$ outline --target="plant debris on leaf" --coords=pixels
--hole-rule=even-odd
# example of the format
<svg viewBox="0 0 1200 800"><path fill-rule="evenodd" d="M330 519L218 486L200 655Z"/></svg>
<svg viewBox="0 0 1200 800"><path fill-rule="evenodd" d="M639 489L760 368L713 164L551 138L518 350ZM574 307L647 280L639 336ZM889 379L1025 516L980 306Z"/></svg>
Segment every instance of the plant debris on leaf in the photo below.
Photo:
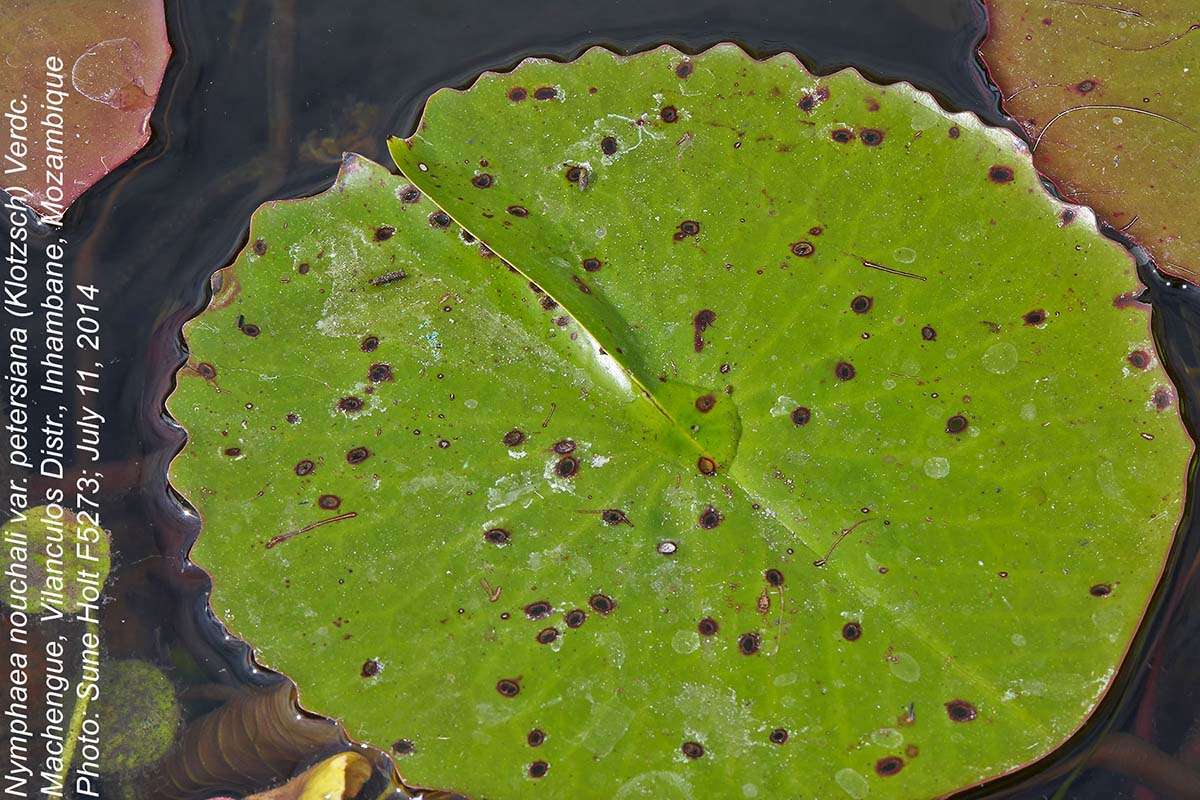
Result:
<svg viewBox="0 0 1200 800"><path fill-rule="evenodd" d="M595 48L568 65L538 59L432 98L416 134L391 146L402 175L349 155L332 189L311 199L270 203L254 216L248 248L216 278L212 305L185 329L191 353L169 407L190 434L170 476L205 521L192 558L213 572L215 613L299 684L304 706L343 720L351 735L391 751L407 783L483 797L935 796L999 776L1048 753L1081 725L1110 684L1157 580L1179 516L1191 445L1175 410L1174 391L1154 351L1130 256L1098 233L1090 213L1047 196L1020 142L965 115L948 115L910 85L874 86L851 69L818 79L788 55L757 62L729 44L690 57L668 47L626 58Z"/></svg>

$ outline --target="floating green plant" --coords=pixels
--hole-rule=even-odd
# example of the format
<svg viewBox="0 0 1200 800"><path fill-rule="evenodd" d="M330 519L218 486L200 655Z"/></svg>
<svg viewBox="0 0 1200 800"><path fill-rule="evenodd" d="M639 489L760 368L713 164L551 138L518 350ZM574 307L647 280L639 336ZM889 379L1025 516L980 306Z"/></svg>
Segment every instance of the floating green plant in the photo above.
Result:
<svg viewBox="0 0 1200 800"><path fill-rule="evenodd" d="M1191 445L1174 408L1174 393L1154 351L1131 257L1098 234L1090 213L1049 198L1018 141L965 115L950 116L910 85L873 86L852 70L814 78L790 55L757 62L730 45L691 58L668 48L626 58L595 49L568 65L537 60L432 98L416 134L391 146L402 175L349 155L331 191L310 199L271 203L254 216L248 249L216 278L212 305L185 329L191 354L169 406L190 436L170 475L205 521L192 557L213 572L216 614L298 684L305 707L342 719L353 736L390 749L410 785L452 788L474 798L915 797L943 794L1008 772L1049 752L1082 724L1110 684L1157 580L1179 516Z"/></svg>
<svg viewBox="0 0 1200 800"><path fill-rule="evenodd" d="M158 761L172 746L182 718L171 682L159 667L149 662L130 659L105 661L101 674L101 692L97 702L100 725L105 734L102 744L104 759L102 766L106 773L129 773L146 768Z"/></svg>

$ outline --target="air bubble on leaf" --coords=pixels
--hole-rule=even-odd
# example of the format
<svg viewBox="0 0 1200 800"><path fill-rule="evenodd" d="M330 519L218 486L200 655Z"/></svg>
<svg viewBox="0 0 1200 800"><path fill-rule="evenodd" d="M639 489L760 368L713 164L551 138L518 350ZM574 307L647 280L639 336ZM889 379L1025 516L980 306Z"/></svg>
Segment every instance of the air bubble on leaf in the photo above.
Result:
<svg viewBox="0 0 1200 800"><path fill-rule="evenodd" d="M995 374L1004 374L1009 372L1017 365L1019 358L1017 348L1009 342L998 342L989 347L983 354L982 359L983 366L986 370Z"/></svg>
<svg viewBox="0 0 1200 800"><path fill-rule="evenodd" d="M892 750L898 749L904 743L904 736L900 731L894 728L882 728L872 732L869 737L872 744Z"/></svg>
<svg viewBox="0 0 1200 800"><path fill-rule="evenodd" d="M890 671L896 677L905 682L910 683L916 682L921 677L921 669L919 664L913 656L904 652L893 652L886 656Z"/></svg>
<svg viewBox="0 0 1200 800"><path fill-rule="evenodd" d="M785 395L780 395L774 405L770 410L771 417L779 417L789 415L799 404L789 396Z"/></svg>
<svg viewBox="0 0 1200 800"><path fill-rule="evenodd" d="M926 459L923 468L925 474L930 477L936 479L940 479L946 477L950 472L950 464L947 458L935 456Z"/></svg>
<svg viewBox="0 0 1200 800"><path fill-rule="evenodd" d="M870 785L865 777L851 768L844 768L835 773L834 780L853 800L863 800L869 793Z"/></svg>
<svg viewBox="0 0 1200 800"><path fill-rule="evenodd" d="M688 654L694 652L700 646L700 638L699 633L695 630L679 630L673 634L671 644L674 651L681 654Z"/></svg>

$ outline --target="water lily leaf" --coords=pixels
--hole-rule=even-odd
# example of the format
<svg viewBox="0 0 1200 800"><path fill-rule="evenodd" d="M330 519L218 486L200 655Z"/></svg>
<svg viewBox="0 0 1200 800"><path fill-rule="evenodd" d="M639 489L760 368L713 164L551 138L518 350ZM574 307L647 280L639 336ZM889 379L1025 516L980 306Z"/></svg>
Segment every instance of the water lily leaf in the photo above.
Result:
<svg viewBox="0 0 1200 800"><path fill-rule="evenodd" d="M280 787L250 796L249 800L350 800L356 796L372 775L372 764L366 757L356 752L348 751L331 756Z"/></svg>
<svg viewBox="0 0 1200 800"><path fill-rule="evenodd" d="M170 798L176 800L205 796L217 789L243 794L268 785L285 782L316 753L320 754L343 748L345 744L336 726L327 721L297 715L294 688L282 681L276 686L243 694L183 727L175 747L140 777L138 797Z"/></svg>
<svg viewBox="0 0 1200 800"><path fill-rule="evenodd" d="M162 0L133 0L116 4L86 0L63 0L50 4L26 0L11 0L0 23L0 40L7 44L4 70L0 72L0 97L6 98L4 111L17 111L24 121L28 153L20 155L27 171L6 174L6 185L24 188L18 196L42 214L61 215L81 194L139 150L150 138L149 122L170 53ZM42 177L46 170L63 171L61 186ZM9 100L25 104L24 109L8 107Z"/></svg>
<svg viewBox="0 0 1200 800"><path fill-rule="evenodd" d="M1158 577L1178 517L1190 446L1152 346L1129 255L1099 235L1088 212L1050 199L1015 137L943 111L911 86L876 87L851 70L816 79L789 56L757 62L729 45L690 58L668 48L624 59L596 49L569 65L531 60L507 75L485 74L469 91L436 93L415 136L392 144L402 177L352 155L325 195L265 206L252 221L249 247L218 277L211 307L186 327L191 354L169 406L191 435L170 474L205 519L193 558L214 572L214 610L301 686L304 705L342 719L354 736L392 749L408 783L480 797L683 798L718 796L919 797L945 793L1009 771L1046 753L1081 725L1109 684Z"/></svg>
<svg viewBox="0 0 1200 800"><path fill-rule="evenodd" d="M1197 235L1194 209L1178 200L1193 193L1193 178L1200 170L1200 96L1195 67L1200 61L1200 19L1193 4L1156 0L1126 4L1024 0L989 0L989 32L981 48L993 77L1006 96L1005 105L1035 143L1034 164L1056 182L1067 199L1094 207L1100 216L1147 246L1167 270L1193 280L1200 279L1200 239Z"/></svg>

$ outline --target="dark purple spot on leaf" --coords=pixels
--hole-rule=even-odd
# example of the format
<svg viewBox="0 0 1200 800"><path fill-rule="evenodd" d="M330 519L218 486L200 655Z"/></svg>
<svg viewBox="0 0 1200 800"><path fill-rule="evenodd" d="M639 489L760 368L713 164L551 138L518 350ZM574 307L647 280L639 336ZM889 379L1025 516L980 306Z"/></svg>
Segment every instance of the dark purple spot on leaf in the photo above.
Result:
<svg viewBox="0 0 1200 800"><path fill-rule="evenodd" d="M839 363L835 366L834 373L837 378L842 381L848 381L854 378L856 374L855 368L849 363L844 361Z"/></svg>
<svg viewBox="0 0 1200 800"><path fill-rule="evenodd" d="M615 607L615 602L608 596L601 593L593 594L589 599L589 604L592 609L598 613L606 615L612 611Z"/></svg>
<svg viewBox="0 0 1200 800"><path fill-rule="evenodd" d="M788 740L789 734L787 730L783 728L776 728L770 732L769 737L768 737L771 742L777 745L785 744Z"/></svg>
<svg viewBox="0 0 1200 800"><path fill-rule="evenodd" d="M715 322L716 316L715 312L709 309L702 309L696 313L693 320L694 334L694 351L701 352L704 346L703 333Z"/></svg>
<svg viewBox="0 0 1200 800"><path fill-rule="evenodd" d="M921 337L926 341L934 341L937 337L937 331L932 327L927 325L921 328Z"/></svg>
<svg viewBox="0 0 1200 800"><path fill-rule="evenodd" d="M545 740L545 733L541 730L536 728L529 731L527 735L527 744L531 747L537 747L543 744Z"/></svg>
<svg viewBox="0 0 1200 800"><path fill-rule="evenodd" d="M798 257L806 257L810 255L815 251L815 247L808 241L799 241L790 245L790 250L792 254Z"/></svg>
<svg viewBox="0 0 1200 800"><path fill-rule="evenodd" d="M846 128L837 128L832 131L830 135L834 142L846 144L852 141L855 137L854 133L850 130Z"/></svg>
<svg viewBox="0 0 1200 800"><path fill-rule="evenodd" d="M903 760L896 756L888 756L875 761L875 770L877 774L884 777L888 777L896 774L901 771L904 765Z"/></svg>
<svg viewBox="0 0 1200 800"><path fill-rule="evenodd" d="M536 89L534 93L535 99L544 101L554 99L557 95L557 91L554 87L548 86L544 86Z"/></svg>
<svg viewBox="0 0 1200 800"><path fill-rule="evenodd" d="M361 676L364 678L368 678L373 677L379 674L382 668L381 663L376 659L369 659L362 664L361 671Z"/></svg>
<svg viewBox="0 0 1200 800"><path fill-rule="evenodd" d="M704 748L700 743L693 741L686 741L681 747L682 752L688 759L700 759L704 754Z"/></svg>
<svg viewBox="0 0 1200 800"><path fill-rule="evenodd" d="M581 609L576 608L568 612L564 617L567 627L574 629L582 626L586 620L586 613Z"/></svg>
<svg viewBox="0 0 1200 800"><path fill-rule="evenodd" d="M502 441L507 447L515 447L521 445L526 440L526 436L524 432L515 428L505 434Z"/></svg>
<svg viewBox="0 0 1200 800"><path fill-rule="evenodd" d="M850 306L855 313L864 314L870 311L873 305L873 298L863 295L858 295L852 299Z"/></svg>
<svg viewBox="0 0 1200 800"><path fill-rule="evenodd" d="M696 409L702 413L706 413L714 407L717 400L715 396L711 394L706 394L697 398L695 402Z"/></svg>
<svg viewBox="0 0 1200 800"><path fill-rule="evenodd" d="M716 473L717 469L717 464L712 458L705 456L701 456L697 462L698 471L703 475L710 476Z"/></svg>
<svg viewBox="0 0 1200 800"><path fill-rule="evenodd" d="M550 644L558 638L559 632L555 627L547 627L538 632L536 636L536 641L541 644Z"/></svg>
<svg viewBox="0 0 1200 800"><path fill-rule="evenodd" d="M491 528L484 533L485 540L493 544L500 545L508 544L511 540L511 536L508 531L501 528Z"/></svg>
<svg viewBox="0 0 1200 800"><path fill-rule="evenodd" d="M948 418L945 429L948 434L959 434L966 430L969 424L968 420L963 414L957 414Z"/></svg>
<svg viewBox="0 0 1200 800"><path fill-rule="evenodd" d="M359 464L365 461L370 455L370 451L365 447L355 447L347 452L346 457L348 463L353 464Z"/></svg>
<svg viewBox="0 0 1200 800"><path fill-rule="evenodd" d="M618 146L616 138L612 136L606 136L601 141L601 150L604 155L611 156L617 152Z"/></svg>
<svg viewBox="0 0 1200 800"><path fill-rule="evenodd" d="M764 578L768 584L774 587L778 587L783 585L785 581L784 575L780 570L773 568L765 570L764 574Z"/></svg>
<svg viewBox="0 0 1200 800"><path fill-rule="evenodd" d="M882 143L885 135L883 131L876 129L864 129L859 134L859 138L862 143L867 146L877 146Z"/></svg>
<svg viewBox="0 0 1200 800"><path fill-rule="evenodd" d="M549 767L547 762L539 760L531 763L528 768L528 773L531 778L538 779L543 777L548 773Z"/></svg>
<svg viewBox="0 0 1200 800"><path fill-rule="evenodd" d="M790 416L793 423L797 426L802 426L807 424L811 419L811 412L809 408L803 406L799 406L792 411Z"/></svg>
<svg viewBox="0 0 1200 800"><path fill-rule="evenodd" d="M958 699L954 699L944 704L950 720L961 723L969 722L975 719L977 715L977 710L972 704L964 700Z"/></svg>
<svg viewBox="0 0 1200 800"><path fill-rule="evenodd" d="M1024 314L1023 317L1024 323L1029 326L1040 326L1045 323L1047 316L1045 311L1041 309L1034 309Z"/></svg>
<svg viewBox="0 0 1200 800"><path fill-rule="evenodd" d="M1099 597L1106 597L1110 595L1112 591L1111 585L1106 583L1100 583L1092 586L1089 591L1092 596Z"/></svg>
<svg viewBox="0 0 1200 800"><path fill-rule="evenodd" d="M1006 166L998 165L993 165L989 170L988 175L989 179L993 182L1001 184L1011 182L1014 178L1014 174L1012 169Z"/></svg>
<svg viewBox="0 0 1200 800"><path fill-rule="evenodd" d="M341 500L337 495L329 494L324 494L319 497L318 502L319 507L326 510L336 510L341 504Z"/></svg>
<svg viewBox="0 0 1200 800"><path fill-rule="evenodd" d="M527 90L524 88L519 86L515 86L510 88L507 94L508 100L515 102L521 102L527 98Z"/></svg>
<svg viewBox="0 0 1200 800"><path fill-rule="evenodd" d="M528 604L524 608L524 613L529 619L536 620L549 616L552 611L552 606L548 601L540 600Z"/></svg>
<svg viewBox="0 0 1200 800"><path fill-rule="evenodd" d="M708 506L698 517L698 526L704 529L712 529L717 527L721 523L723 518L719 511L712 506Z"/></svg>
<svg viewBox="0 0 1200 800"><path fill-rule="evenodd" d="M862 629L860 623L852 621L847 623L843 626L842 633L843 638L849 641L857 641L862 636Z"/></svg>
<svg viewBox="0 0 1200 800"><path fill-rule="evenodd" d="M761 646L761 636L755 632L748 632L739 636L738 643L739 651L744 655L751 655L757 652Z"/></svg>
<svg viewBox="0 0 1200 800"><path fill-rule="evenodd" d="M567 168L565 175L568 182L578 184L582 187L586 187L588 175L588 170L584 167L576 165L572 165Z"/></svg>
<svg viewBox="0 0 1200 800"><path fill-rule="evenodd" d="M524 218L529 216L529 212L525 207L518 205L511 205L506 208L508 214L517 217Z"/></svg>
<svg viewBox="0 0 1200 800"><path fill-rule="evenodd" d="M705 617L698 622L697 629L701 636L713 636L719 631L719 625L712 617Z"/></svg>
<svg viewBox="0 0 1200 800"><path fill-rule="evenodd" d="M496 690L503 696L509 698L515 697L520 692L520 687L516 680L505 678L498 681L496 685Z"/></svg>
<svg viewBox="0 0 1200 800"><path fill-rule="evenodd" d="M476 188L485 189L491 187L493 184L493 177L487 173L479 173L472 178L472 183Z"/></svg>
<svg viewBox="0 0 1200 800"><path fill-rule="evenodd" d="M607 525L613 526L623 524L632 525L624 511L620 509L611 508L605 509L601 512L602 521Z"/></svg>

